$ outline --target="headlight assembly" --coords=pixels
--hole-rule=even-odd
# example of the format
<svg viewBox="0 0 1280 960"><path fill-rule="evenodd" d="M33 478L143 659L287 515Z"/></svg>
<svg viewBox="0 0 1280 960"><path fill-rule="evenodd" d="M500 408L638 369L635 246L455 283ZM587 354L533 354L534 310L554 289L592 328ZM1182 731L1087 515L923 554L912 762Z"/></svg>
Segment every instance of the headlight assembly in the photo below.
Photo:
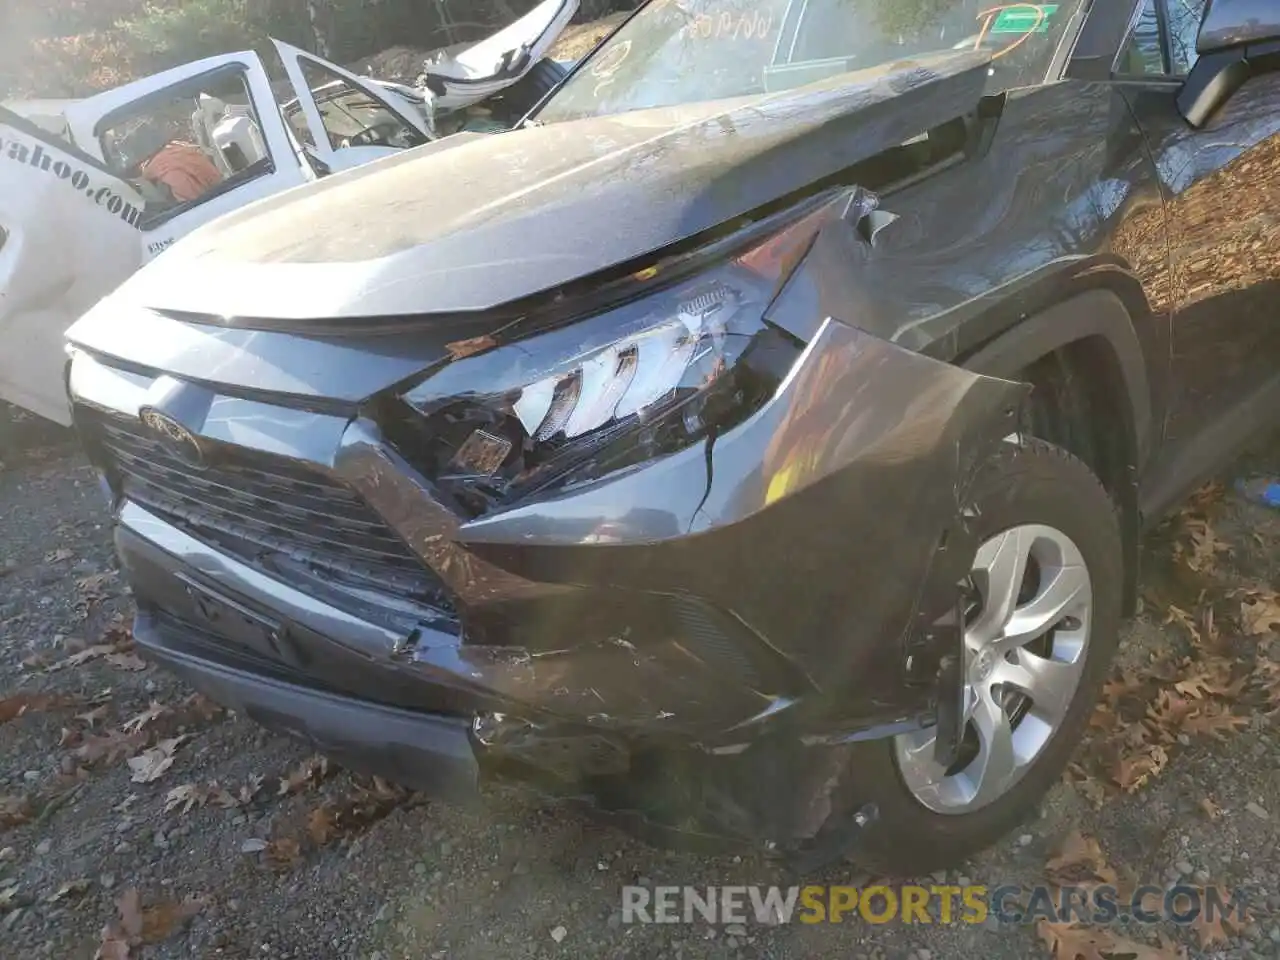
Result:
<svg viewBox="0 0 1280 960"><path fill-rule="evenodd" d="M831 213L826 206L771 233L761 241L707 268L604 313L453 362L403 396L417 413L398 445L412 447L416 464L473 516L531 494L589 481L678 450L737 425L765 404L794 363L802 344L762 320L782 278L820 225L814 217ZM660 284L663 271L645 271L635 277L639 284Z"/></svg>

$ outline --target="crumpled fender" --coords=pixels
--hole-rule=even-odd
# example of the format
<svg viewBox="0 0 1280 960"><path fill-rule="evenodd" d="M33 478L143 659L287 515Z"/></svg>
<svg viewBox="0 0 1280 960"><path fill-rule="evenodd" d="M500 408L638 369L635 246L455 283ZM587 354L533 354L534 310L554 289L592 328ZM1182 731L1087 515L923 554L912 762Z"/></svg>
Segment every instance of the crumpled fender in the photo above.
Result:
<svg viewBox="0 0 1280 960"><path fill-rule="evenodd" d="M694 596L733 615L809 680L822 702L841 701L838 726L854 727L923 708L933 691L912 689L908 673L923 669L922 682L930 685L940 654L908 668L910 644L955 607L957 581L966 576L974 547L967 525L970 485L977 468L1005 436L1015 432L1019 406L1029 386L976 374L908 351L827 316L771 402L739 428L637 471L461 526L454 536L468 551L515 575L543 582Z"/></svg>

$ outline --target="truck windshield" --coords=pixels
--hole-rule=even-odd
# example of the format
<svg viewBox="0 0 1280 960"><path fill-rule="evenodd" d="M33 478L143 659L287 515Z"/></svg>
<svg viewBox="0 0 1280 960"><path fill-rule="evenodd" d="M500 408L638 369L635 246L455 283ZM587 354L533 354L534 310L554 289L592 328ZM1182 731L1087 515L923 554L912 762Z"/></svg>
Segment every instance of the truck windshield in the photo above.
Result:
<svg viewBox="0 0 1280 960"><path fill-rule="evenodd" d="M1060 0L1056 3L997 4L990 0L652 0L592 54L535 115L541 123L774 92L849 72L952 49L986 50L994 57L993 72L1003 89L1044 81L1055 52L1085 0Z"/></svg>

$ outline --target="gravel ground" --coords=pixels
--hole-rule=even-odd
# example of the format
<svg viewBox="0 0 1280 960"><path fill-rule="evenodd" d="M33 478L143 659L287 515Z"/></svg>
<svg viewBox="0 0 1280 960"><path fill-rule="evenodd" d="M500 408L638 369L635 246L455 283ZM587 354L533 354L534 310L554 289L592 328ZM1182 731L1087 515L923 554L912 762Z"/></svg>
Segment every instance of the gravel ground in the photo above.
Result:
<svg viewBox="0 0 1280 960"><path fill-rule="evenodd" d="M101 948L103 957L357 958L457 960L572 956L694 958L1037 958L1052 954L1030 927L841 924L814 926L623 925L619 918L623 884L791 883L777 868L750 856L710 859L659 851L519 792L495 791L469 809L428 802L324 766L301 746L212 709L167 675L136 660L127 638L128 597L115 573L104 510L92 473L64 434L29 421L9 423L0 411L0 798L0 958L90 958ZM1163 770L1131 794L1112 789L1098 806L1098 781L1064 782L1054 789L1037 819L947 879L995 885L1041 881L1050 852L1074 829L1097 839L1113 867L1144 879L1223 883L1246 892L1254 920L1202 950L1192 930L1160 929L1195 957L1280 957L1280 742L1257 697L1241 695L1235 709L1248 723L1232 736L1175 740ZM1280 515L1226 496L1203 507L1208 527L1184 517L1149 539L1144 612L1129 629L1123 657L1133 675L1190 648L1189 632L1166 614L1186 610L1198 624L1212 606L1219 633L1246 667L1261 655L1280 662L1280 634L1241 637L1234 589L1275 580ZM1280 466L1280 451L1262 450L1238 469ZM859 883L853 868L826 871L824 882ZM24 714L7 718L17 695L30 698ZM1156 930L1128 930L1135 938L1155 944ZM1086 747L1080 763L1095 763L1103 753Z"/></svg>

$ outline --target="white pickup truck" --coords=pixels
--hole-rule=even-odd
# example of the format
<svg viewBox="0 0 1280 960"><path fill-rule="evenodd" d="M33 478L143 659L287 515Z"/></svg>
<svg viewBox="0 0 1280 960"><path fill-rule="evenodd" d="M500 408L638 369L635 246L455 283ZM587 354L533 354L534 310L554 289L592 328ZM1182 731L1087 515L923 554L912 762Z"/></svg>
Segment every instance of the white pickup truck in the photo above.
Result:
<svg viewBox="0 0 1280 960"><path fill-rule="evenodd" d="M564 75L566 67L544 57L576 12L579 0L548 0L490 38L428 65L415 85L363 78L286 43L275 41L288 83L272 85L262 59L253 52L231 53L184 65L80 101L25 101L0 105L0 399L64 425L70 422L63 381L65 330L87 309L182 236L225 213L312 180L436 140L460 128L477 105L494 98L489 130L512 125Z"/></svg>

